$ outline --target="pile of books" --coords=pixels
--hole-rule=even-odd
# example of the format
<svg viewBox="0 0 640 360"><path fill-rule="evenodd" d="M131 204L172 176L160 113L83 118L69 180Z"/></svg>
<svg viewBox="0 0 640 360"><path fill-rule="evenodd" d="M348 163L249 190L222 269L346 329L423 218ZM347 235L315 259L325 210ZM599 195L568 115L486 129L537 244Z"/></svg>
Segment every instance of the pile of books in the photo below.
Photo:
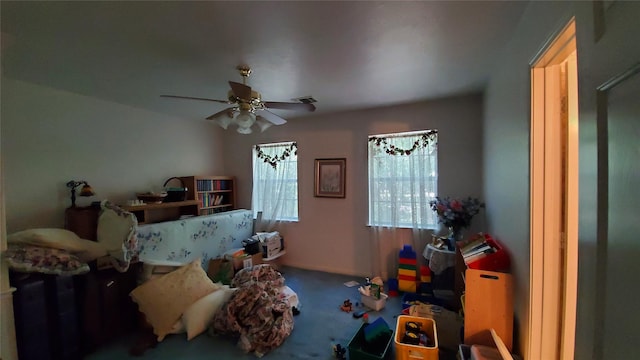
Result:
<svg viewBox="0 0 640 360"><path fill-rule="evenodd" d="M487 236L479 234L475 239L471 241L459 249L466 265L470 264L491 254L495 253L499 250L494 243L487 240Z"/></svg>

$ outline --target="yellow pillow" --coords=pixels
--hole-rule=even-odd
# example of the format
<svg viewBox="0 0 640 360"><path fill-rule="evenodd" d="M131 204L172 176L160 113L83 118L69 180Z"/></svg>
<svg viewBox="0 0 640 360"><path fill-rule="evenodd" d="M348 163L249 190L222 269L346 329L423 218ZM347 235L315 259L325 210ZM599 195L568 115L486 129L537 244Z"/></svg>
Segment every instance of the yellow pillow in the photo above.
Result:
<svg viewBox="0 0 640 360"><path fill-rule="evenodd" d="M153 328L155 333L158 337L158 341L162 341L166 335L170 333L174 325L180 318L185 310L199 299L217 290L220 286L213 283L202 268L200 258L174 271L160 277L147 281L133 290L130 295Z"/></svg>

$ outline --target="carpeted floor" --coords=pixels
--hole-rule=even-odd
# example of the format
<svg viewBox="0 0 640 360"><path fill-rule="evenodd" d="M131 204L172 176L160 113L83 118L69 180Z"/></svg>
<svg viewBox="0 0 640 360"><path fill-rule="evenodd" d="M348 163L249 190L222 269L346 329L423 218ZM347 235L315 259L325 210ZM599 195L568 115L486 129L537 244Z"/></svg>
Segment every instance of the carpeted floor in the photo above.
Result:
<svg viewBox="0 0 640 360"><path fill-rule="evenodd" d="M362 278L287 267L280 267L288 285L297 293L301 304L300 314L294 317L295 323L293 332L281 346L264 356L269 359L333 359L333 344L340 344L345 347L360 327L363 320L354 318L351 313L342 312L339 308L345 299L350 299L353 304L360 303L360 295L355 287L348 287L343 284L348 281L365 282ZM87 360L122 359L255 359L254 354L244 354L229 338L213 337L205 333L190 341L186 341L186 334L170 335L155 347L146 351L142 357L134 357L129 354L129 350L136 340L134 334L121 338L89 355ZM457 324L436 324L439 339L439 360L456 360L457 345L456 340L460 330ZM381 311L369 313L370 322L381 316L394 331L397 317L402 312L401 297L390 297ZM395 359L395 347L393 341L387 359ZM362 307L353 307L357 310Z"/></svg>

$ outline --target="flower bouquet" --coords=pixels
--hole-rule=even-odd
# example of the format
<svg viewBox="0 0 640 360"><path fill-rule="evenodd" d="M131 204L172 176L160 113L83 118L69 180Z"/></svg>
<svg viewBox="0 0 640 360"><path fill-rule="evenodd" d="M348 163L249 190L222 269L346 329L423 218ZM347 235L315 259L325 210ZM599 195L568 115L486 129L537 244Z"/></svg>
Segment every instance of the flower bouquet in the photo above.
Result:
<svg viewBox="0 0 640 360"><path fill-rule="evenodd" d="M458 240L461 230L470 226L472 218L479 213L480 209L484 208L485 204L480 202L477 198L473 198L469 197L461 200L447 197L441 198L437 196L434 200L430 201L430 207L437 214L439 223L449 228L450 233L449 236L450 241L448 249L453 250L453 243Z"/></svg>

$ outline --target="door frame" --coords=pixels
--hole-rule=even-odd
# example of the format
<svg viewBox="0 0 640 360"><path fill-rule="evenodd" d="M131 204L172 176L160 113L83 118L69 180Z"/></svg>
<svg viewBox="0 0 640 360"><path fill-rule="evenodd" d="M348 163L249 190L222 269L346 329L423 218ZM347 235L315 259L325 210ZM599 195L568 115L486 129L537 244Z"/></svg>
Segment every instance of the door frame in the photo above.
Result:
<svg viewBox="0 0 640 360"><path fill-rule="evenodd" d="M548 41L530 63L531 75L530 208L530 284L528 337L525 349L525 359L574 359L576 312L578 243L578 104L575 18L571 18L565 26ZM559 64L567 63L567 81L564 90L559 83ZM565 125L560 125L562 105L567 107L568 119ZM566 100L563 105L557 99L564 96Z"/></svg>

